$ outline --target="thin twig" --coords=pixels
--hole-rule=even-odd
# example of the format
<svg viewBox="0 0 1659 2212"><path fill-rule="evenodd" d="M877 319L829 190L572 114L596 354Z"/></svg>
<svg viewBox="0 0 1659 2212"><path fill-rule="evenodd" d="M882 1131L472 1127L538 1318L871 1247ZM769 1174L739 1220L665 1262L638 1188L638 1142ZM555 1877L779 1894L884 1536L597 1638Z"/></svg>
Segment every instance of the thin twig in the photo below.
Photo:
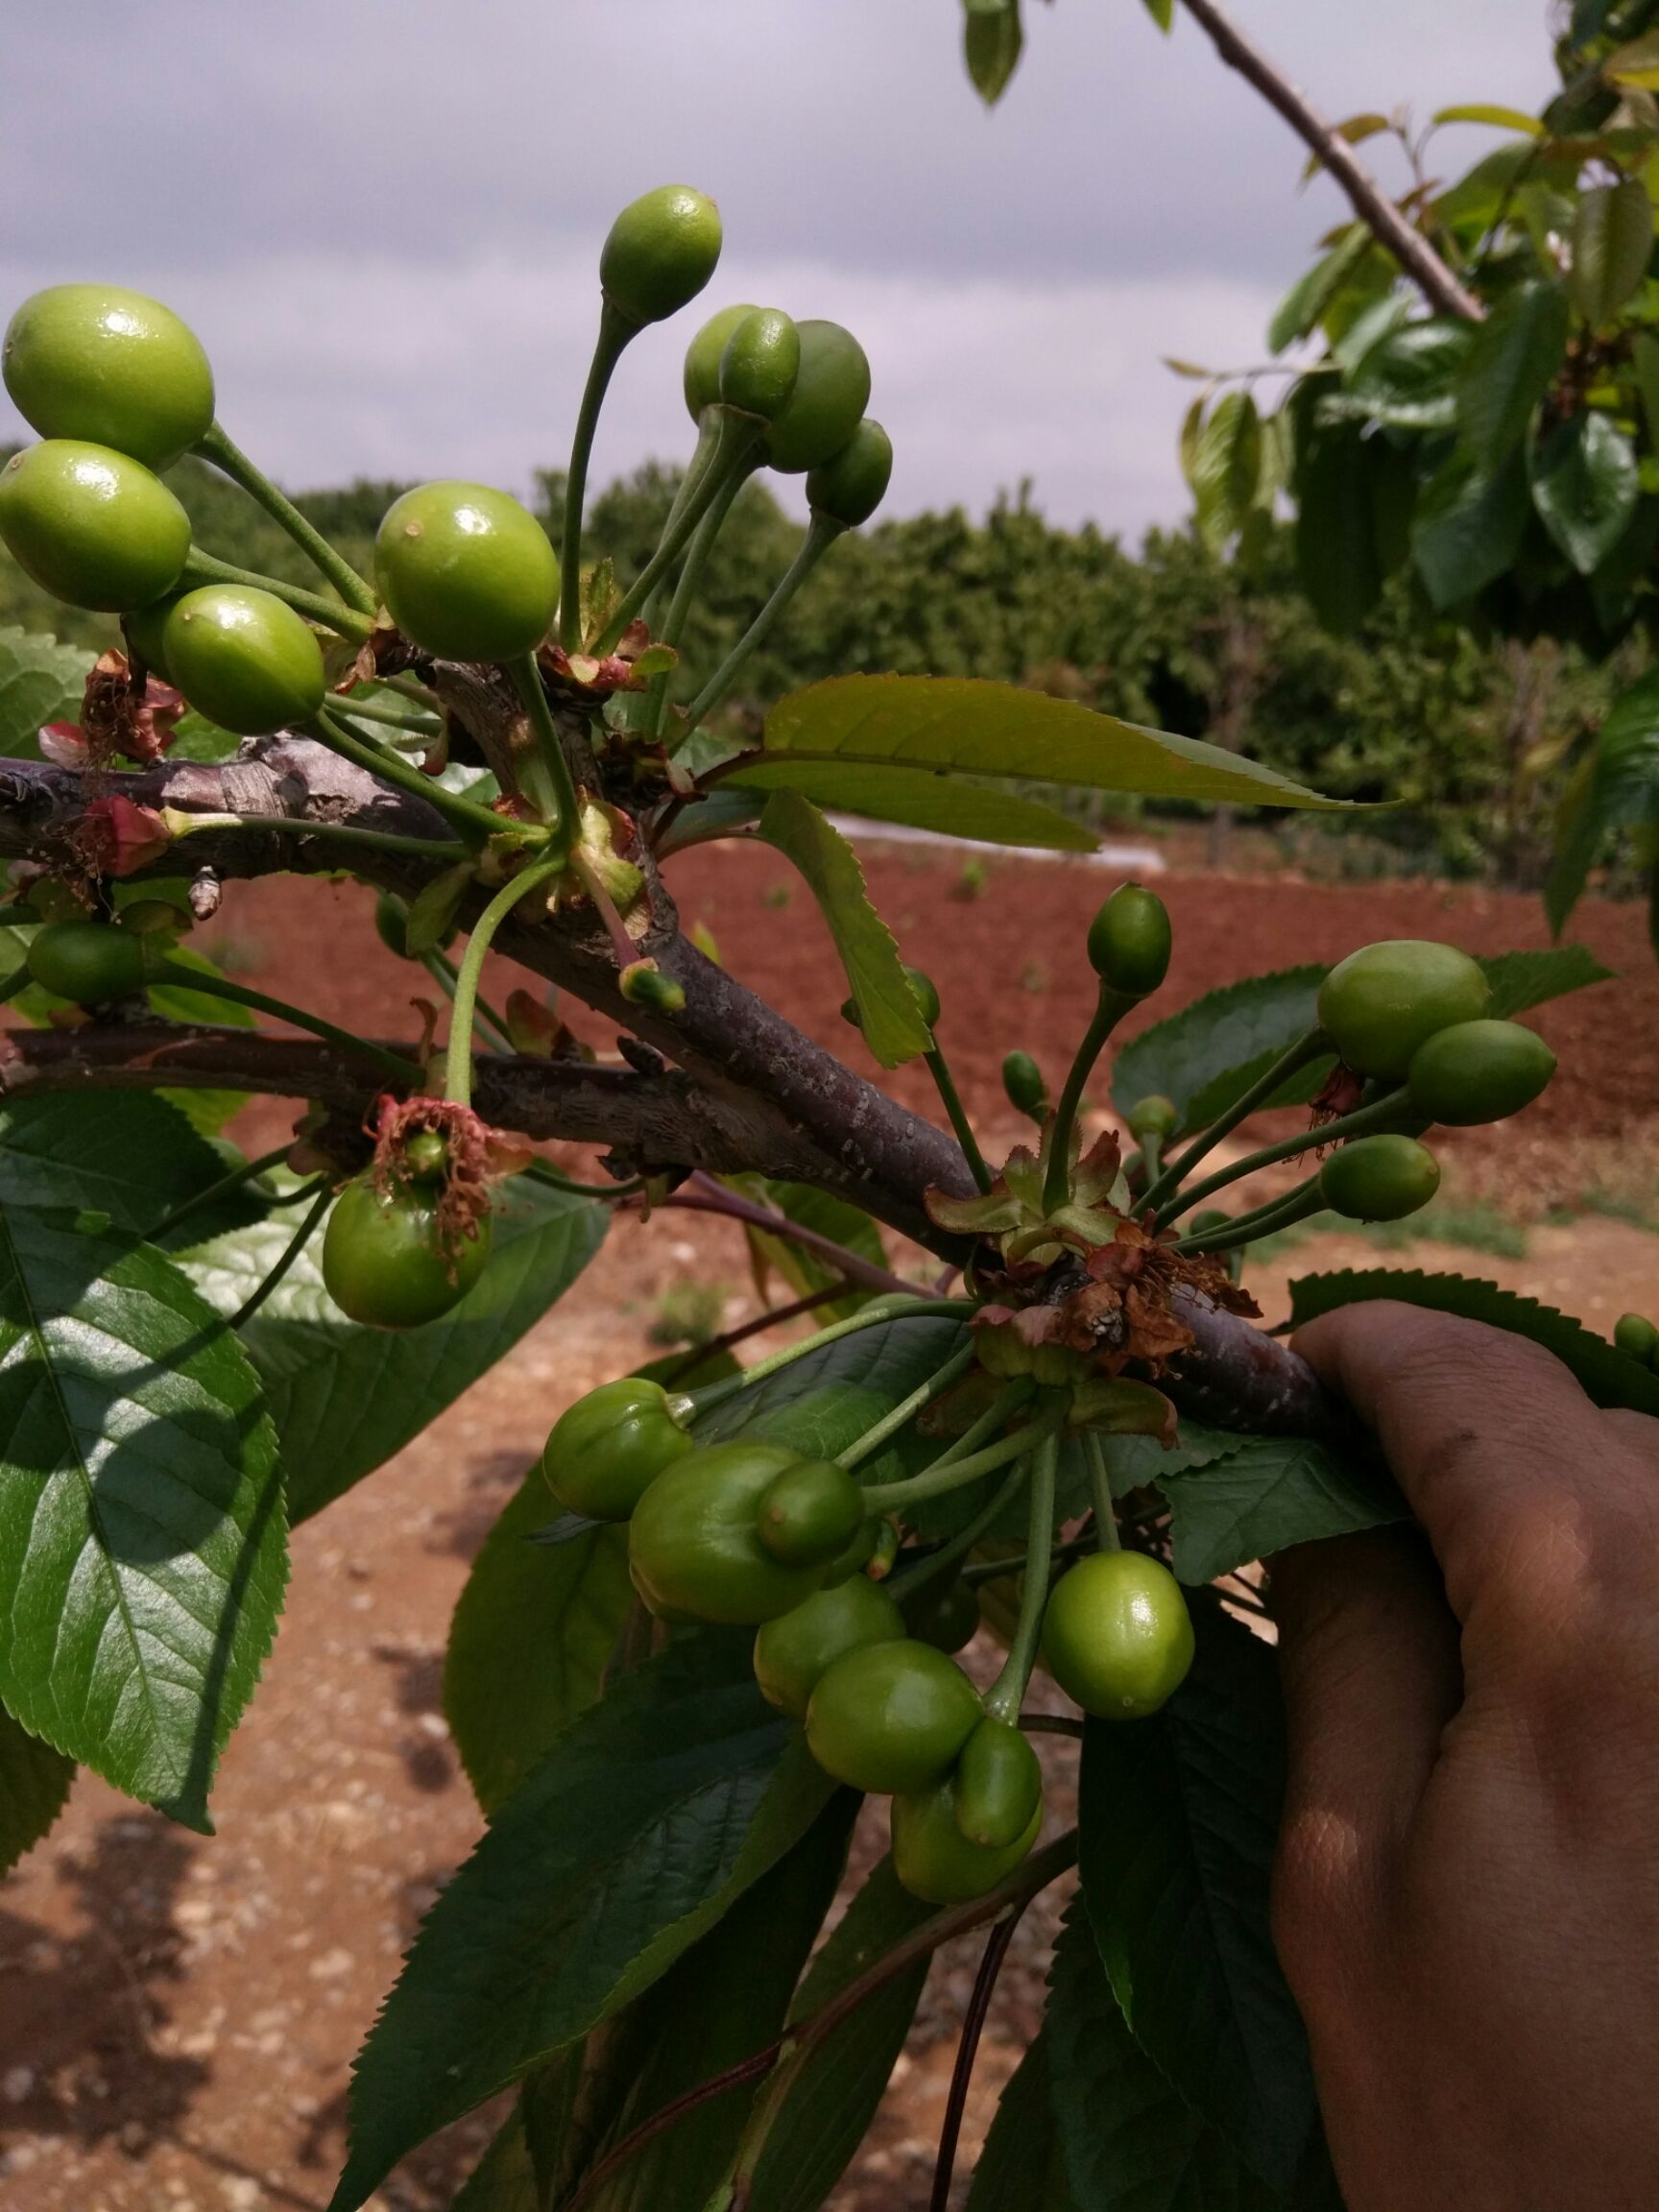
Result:
<svg viewBox="0 0 1659 2212"><path fill-rule="evenodd" d="M1471 322L1484 321L1485 308L1397 208L1350 146L1262 53L1247 40L1211 0L1181 0L1211 40L1222 60L1245 78L1319 159L1350 200L1354 211L1412 279L1431 304L1444 313Z"/></svg>
<svg viewBox="0 0 1659 2212"><path fill-rule="evenodd" d="M942 2128L928 2212L947 2212L963 2114L978 2046L997 1981L1026 1901L1022 1900L994 1927L985 1949L963 2023Z"/></svg>
<svg viewBox="0 0 1659 2212"><path fill-rule="evenodd" d="M922 1295L919 1286L866 1260L831 1238L792 1220L788 1215L745 1199L701 1172L692 1178L696 1188L673 1192L662 1203L664 1207L724 1215L797 1244L826 1260L851 1281L871 1288L896 1294Z"/></svg>

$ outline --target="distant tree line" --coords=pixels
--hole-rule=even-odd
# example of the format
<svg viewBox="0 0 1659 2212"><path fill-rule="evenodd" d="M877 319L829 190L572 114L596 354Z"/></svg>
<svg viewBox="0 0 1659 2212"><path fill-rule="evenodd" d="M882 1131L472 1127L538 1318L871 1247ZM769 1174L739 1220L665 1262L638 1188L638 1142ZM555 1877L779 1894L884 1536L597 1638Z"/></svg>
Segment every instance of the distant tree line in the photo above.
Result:
<svg viewBox="0 0 1659 2212"><path fill-rule="evenodd" d="M1336 797L1400 802L1344 846L1383 862L1532 885L1539 879L1563 775L1633 669L1628 647L1609 665L1551 641L1484 640L1431 615L1405 574L1394 578L1357 635L1341 639L1321 629L1298 586L1288 529L1255 537L1248 558L1214 553L1190 530L1150 532L1136 554L1092 525L1068 531L1049 524L1022 490L974 522L960 508L879 524L845 539L813 576L750 668L734 714L755 718L786 690L846 669L979 676L1028 684L1124 717L1239 749ZM800 529L758 482L742 493L721 536L683 646L687 672L708 671L740 632L799 544ZM301 555L239 492L196 463L171 472L204 547L240 565L308 582ZM586 552L632 574L655 545L678 475L654 462L610 487L590 504ZM369 566L375 524L401 485L361 482L299 502L360 566ZM48 601L0 554L0 626L12 622L98 644L115 641L114 625ZM538 475L540 510L557 536L563 476ZM1307 837L1306 824L1277 833Z"/></svg>

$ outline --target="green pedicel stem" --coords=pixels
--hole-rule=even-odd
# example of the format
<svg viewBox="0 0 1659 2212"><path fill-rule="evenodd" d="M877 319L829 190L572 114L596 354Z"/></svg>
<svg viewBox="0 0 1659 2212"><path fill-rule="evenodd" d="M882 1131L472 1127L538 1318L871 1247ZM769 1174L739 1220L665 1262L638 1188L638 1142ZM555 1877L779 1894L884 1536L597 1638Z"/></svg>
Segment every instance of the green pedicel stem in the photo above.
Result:
<svg viewBox="0 0 1659 2212"><path fill-rule="evenodd" d="M298 1261L333 1201L334 1191L326 1180L321 1180L312 1205L276 1262L255 1289L226 1324L230 1331L238 1330L251 1320L280 1285Z"/></svg>
<svg viewBox="0 0 1659 2212"><path fill-rule="evenodd" d="M1253 1242L1291 1226L1326 1209L1328 1202L1322 1192L1319 1175L1312 1176L1286 1196L1235 1217L1225 1231L1179 1239L1172 1248L1181 1253L1220 1253Z"/></svg>
<svg viewBox="0 0 1659 2212"><path fill-rule="evenodd" d="M1098 1431L1087 1431L1085 1437L1097 1549L1104 1551L1121 1549L1105 1444Z"/></svg>
<svg viewBox="0 0 1659 2212"><path fill-rule="evenodd" d="M548 849L562 860L572 851L580 831L580 807L571 775L541 682L538 661L533 653L511 664L511 673L538 738L538 757L521 764L520 773L524 786L552 830Z"/></svg>
<svg viewBox="0 0 1659 2212"><path fill-rule="evenodd" d="M746 631L690 703L678 741L683 742L729 694L739 674L779 620L819 562L845 530L845 526L821 514L812 515L805 539L790 565Z"/></svg>
<svg viewBox="0 0 1659 2212"><path fill-rule="evenodd" d="M228 584L261 590L286 603L294 611L360 645L373 631L373 618L298 587L224 562L192 545L180 580L181 585Z"/></svg>
<svg viewBox="0 0 1659 2212"><path fill-rule="evenodd" d="M162 960L147 971L146 987L166 986L222 998L272 1016L374 1064L401 1084L421 1082L423 1071L418 1064L275 998L183 965Z"/></svg>
<svg viewBox="0 0 1659 2212"><path fill-rule="evenodd" d="M1057 1480L1058 1436L1052 1430L1037 1448L1032 1471L1027 1537L1027 1567L1018 1619L1004 1666L983 1700L989 1717L1015 1725L1036 1658L1047 1595Z"/></svg>
<svg viewBox="0 0 1659 2212"><path fill-rule="evenodd" d="M942 1367L897 1405L867 1431L836 1455L839 1465L850 1471L878 1451L888 1438L902 1430L917 1413L952 1384L972 1365L976 1353L972 1341L953 1355Z"/></svg>
<svg viewBox="0 0 1659 2212"><path fill-rule="evenodd" d="M510 832L516 827L506 818L472 801L450 793L396 756L362 739L344 725L326 706L305 732L372 774L425 801L464 835L474 850L483 841Z"/></svg>
<svg viewBox="0 0 1659 2212"><path fill-rule="evenodd" d="M676 523L665 531L649 562L616 608L601 635L588 649L601 657L613 651L627 628L687 544L708 509L733 472L742 469L763 428L758 420L726 408L722 413L715 451L702 480Z"/></svg>
<svg viewBox="0 0 1659 2212"><path fill-rule="evenodd" d="M474 1024L480 1035L489 1033L493 1043L509 1054L517 1051L504 1020L480 995L476 1001ZM457 974L454 964L442 952L435 950L421 955L421 962L452 1003L455 996Z"/></svg>
<svg viewBox="0 0 1659 2212"><path fill-rule="evenodd" d="M466 1108L471 1104L472 1035L479 986L486 954L499 925L518 902L564 869L566 860L563 856L532 864L499 889L482 912L469 938L467 950L457 972L445 1062L445 1097Z"/></svg>
<svg viewBox="0 0 1659 2212"><path fill-rule="evenodd" d="M412 854L436 860L455 861L467 858L473 848L458 841L451 843L367 830L351 825L318 822L281 815L218 813L185 814L181 809L166 808L162 815L176 840L211 829L234 829L262 830L357 849Z"/></svg>
<svg viewBox="0 0 1659 2212"><path fill-rule="evenodd" d="M174 1209L147 1233L147 1240L154 1242L169 1233L192 1213L234 1192L244 1185L285 1162L294 1142L289 1140L266 1153L238 1166Z"/></svg>
<svg viewBox="0 0 1659 2212"><path fill-rule="evenodd" d="M1095 1012L1070 1068L1062 1094L1043 1138L1047 1148L1043 1198L1046 1213L1051 1214L1067 1202L1070 1188L1070 1139L1085 1083L1116 1023L1141 999L1100 985Z"/></svg>
<svg viewBox="0 0 1659 2212"><path fill-rule="evenodd" d="M1260 1168L1354 1137L1386 1131L1417 1134L1431 1125L1425 1117L1411 1114L1408 1094L1403 1085L1384 1097L1312 1129L1300 1131L1286 1139L1245 1156L1166 1203L1158 1214L1160 1227L1208 1197Z"/></svg>
<svg viewBox="0 0 1659 2212"><path fill-rule="evenodd" d="M574 429L566 478L565 505L561 544L562 588L558 628L560 642L567 654L581 649L581 547L586 488L593 441L609 385L620 356L640 328L607 299L602 301L600 324Z"/></svg>
<svg viewBox="0 0 1659 2212"><path fill-rule="evenodd" d="M335 588L349 606L372 617L377 613L374 590L314 526L229 439L216 420L195 447L196 453L212 464L252 497L276 520Z"/></svg>
<svg viewBox="0 0 1659 2212"><path fill-rule="evenodd" d="M865 1499L872 1512L885 1514L962 1487L1030 1453L1046 1438L1056 1434L1066 1418L1063 1406L1043 1419L981 1451L959 1459L936 1461L918 1476L891 1483L866 1486Z"/></svg>
<svg viewBox="0 0 1659 2212"><path fill-rule="evenodd" d="M1150 1184L1141 1203L1143 1208L1160 1209L1198 1163L1242 1120L1267 1102L1291 1076L1330 1048L1321 1029L1310 1029L1281 1055L1257 1081L1225 1110L1179 1158L1167 1164L1155 1181Z"/></svg>

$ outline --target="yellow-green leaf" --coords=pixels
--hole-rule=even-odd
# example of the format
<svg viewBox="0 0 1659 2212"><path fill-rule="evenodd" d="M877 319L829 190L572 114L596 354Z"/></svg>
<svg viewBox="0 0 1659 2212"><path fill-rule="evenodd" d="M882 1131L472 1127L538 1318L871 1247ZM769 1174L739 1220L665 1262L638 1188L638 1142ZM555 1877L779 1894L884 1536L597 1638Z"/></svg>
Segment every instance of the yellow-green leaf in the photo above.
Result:
<svg viewBox="0 0 1659 2212"><path fill-rule="evenodd" d="M1534 138L1545 136L1545 127L1538 119L1516 108L1495 104L1475 103L1451 106L1435 112L1431 121L1437 127L1455 123L1476 124L1518 132Z"/></svg>
<svg viewBox="0 0 1659 2212"><path fill-rule="evenodd" d="M854 674L827 680L784 697L768 716L764 750L741 769L745 783L777 786L792 781L795 763L830 759L1048 781L1086 788L1200 801L1335 810L1352 804L1324 797L1251 760L1204 742L1139 726L1067 701L1014 685L974 679Z"/></svg>

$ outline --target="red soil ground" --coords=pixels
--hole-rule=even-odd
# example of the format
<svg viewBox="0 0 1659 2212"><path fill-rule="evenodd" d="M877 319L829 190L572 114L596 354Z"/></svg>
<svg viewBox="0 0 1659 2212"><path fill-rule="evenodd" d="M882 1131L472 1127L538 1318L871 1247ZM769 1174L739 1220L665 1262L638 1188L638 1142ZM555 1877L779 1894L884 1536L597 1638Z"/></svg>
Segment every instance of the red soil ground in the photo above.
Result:
<svg viewBox="0 0 1659 2212"><path fill-rule="evenodd" d="M228 1754L215 1796L218 1839L194 1839L84 1776L56 1833L0 1889L0 2194L10 2212L231 2212L324 2205L340 2160L347 2066L420 1915L481 1826L438 1711L442 1645L468 1562L560 1408L583 1389L648 1355L647 1328L662 1293L694 1279L719 1286L732 1320L754 1311L741 1241L726 1224L670 1214L646 1231L619 1226L573 1297L400 1458L297 1534L289 1608L264 1685ZM983 897L961 902L959 863L911 850L872 855L870 886L908 954L930 968L946 999L942 1034L992 1150L1017 1133L997 1081L1001 1052L1022 1043L1058 1075L1088 1002L1082 930L1112 877L1074 865L993 862ZM1573 930L1624 978L1544 1011L1538 1022L1563 1059L1550 1097L1462 1166L1465 1184L1528 1214L1597 1188L1623 1200L1652 1198L1659 1098L1659 981L1639 911L1590 902ZM1178 945L1166 1007L1237 975L1343 952L1381 934L1442 935L1480 952L1547 941L1533 901L1420 884L1347 887L1191 875L1164 878ZM210 936L237 972L356 1027L403 1030L411 975L378 947L362 894L277 880L234 888ZM672 872L686 922L705 921L732 969L828 1044L857 1051L835 1011L844 987L825 931L781 860L760 849L688 854ZM931 2152L973 1956L940 1960L890 2101L837 2201L844 2212L898 2212L926 2203ZM1604 1329L1624 1306L1659 1309L1659 1238L1624 1221L1588 1217L1534 1230L1522 1261L1418 1246L1394 1261L1461 1267L1545 1295ZM1051 1911L1029 1915L998 1993L964 2135L965 2167L1041 2007ZM377 2200L404 2212L445 2206L488 2130L469 2122L407 2164ZM1251 1278L1267 1311L1283 1311L1286 1271L1377 1257L1356 1238L1326 1238ZM290 1110L271 1102L248 1116L248 1137L275 1142ZM926 1083L904 1070L895 1088L926 1110ZM1055 1800L1064 1812L1069 1750L1054 1751Z"/></svg>

